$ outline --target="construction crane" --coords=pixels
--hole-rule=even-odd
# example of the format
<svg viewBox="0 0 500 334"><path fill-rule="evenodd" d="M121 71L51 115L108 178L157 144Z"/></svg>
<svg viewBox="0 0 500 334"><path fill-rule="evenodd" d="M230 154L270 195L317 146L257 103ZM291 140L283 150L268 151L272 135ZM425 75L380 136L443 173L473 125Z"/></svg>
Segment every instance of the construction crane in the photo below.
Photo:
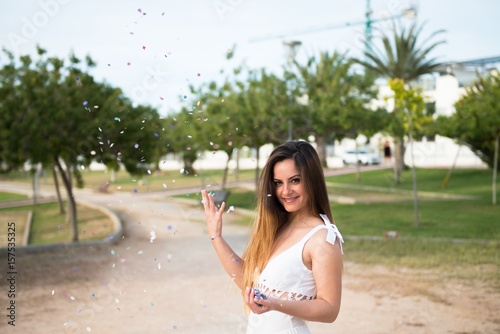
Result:
<svg viewBox="0 0 500 334"><path fill-rule="evenodd" d="M364 31L366 52L371 47L372 33L372 27L374 23L391 20L399 19L405 17L414 17L417 13L417 6L415 5L415 1L412 1L409 7L401 11L401 13L381 18L372 18L371 0L366 0L365 20L346 22L342 24L337 24L315 27L303 30L297 30L284 33L272 34L253 38L248 41L252 43L275 39L282 39L286 37L313 33L328 30L351 27L362 25L366 26Z"/></svg>

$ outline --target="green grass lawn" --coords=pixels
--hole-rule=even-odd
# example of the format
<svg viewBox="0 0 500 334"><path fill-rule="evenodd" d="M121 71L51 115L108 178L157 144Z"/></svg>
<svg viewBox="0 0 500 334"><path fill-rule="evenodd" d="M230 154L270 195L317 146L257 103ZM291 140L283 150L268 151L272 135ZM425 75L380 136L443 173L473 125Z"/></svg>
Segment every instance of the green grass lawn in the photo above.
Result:
<svg viewBox="0 0 500 334"><path fill-rule="evenodd" d="M12 201L28 199L29 197L25 195L21 194L12 193L10 192L6 192L0 191L0 202L5 201Z"/></svg>
<svg viewBox="0 0 500 334"><path fill-rule="evenodd" d="M57 203L42 204L11 208L0 209L0 217L25 217L30 210L33 211L33 218L28 244L39 244L62 243L71 241L71 226L66 221L65 214L60 214ZM108 216L100 211L82 205L78 205L78 219L79 241L91 240L95 240L107 238L113 231L113 223ZM3 228L0 232L0 237L7 232L7 228ZM20 233L17 237L21 238Z"/></svg>

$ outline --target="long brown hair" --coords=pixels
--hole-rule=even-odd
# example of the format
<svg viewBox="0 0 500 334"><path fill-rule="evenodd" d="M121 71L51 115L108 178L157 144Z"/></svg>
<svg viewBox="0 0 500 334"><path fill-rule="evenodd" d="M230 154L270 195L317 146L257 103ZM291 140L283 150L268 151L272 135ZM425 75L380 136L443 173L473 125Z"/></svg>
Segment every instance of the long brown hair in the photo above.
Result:
<svg viewBox="0 0 500 334"><path fill-rule="evenodd" d="M311 214L317 216L324 213L333 222L323 170L318 154L312 145L305 141L288 141L274 149L266 162L259 179L257 195L257 210L252 233L248 244L243 256L243 287L252 286L255 279L263 270L271 255L278 230L289 222L289 214L276 197L274 181L274 167L276 163L288 159L293 159L300 174L309 199L308 203Z"/></svg>

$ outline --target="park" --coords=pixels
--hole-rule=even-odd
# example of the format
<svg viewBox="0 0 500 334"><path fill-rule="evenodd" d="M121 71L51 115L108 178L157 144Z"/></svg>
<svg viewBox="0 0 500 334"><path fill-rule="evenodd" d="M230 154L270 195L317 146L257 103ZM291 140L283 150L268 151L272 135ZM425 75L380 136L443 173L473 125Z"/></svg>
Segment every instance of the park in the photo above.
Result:
<svg viewBox="0 0 500 334"><path fill-rule="evenodd" d="M291 40L283 41L288 56L279 71L251 66L240 58L237 44L226 50L220 60L219 76L207 76L201 69L187 75L182 89L168 89L168 95L175 91L179 106L167 112L141 99L154 91L156 101L164 102L167 90L158 93L170 74L157 65L148 68L146 76L134 74L133 94L105 77L118 64L110 60L103 68L93 57L68 49L64 56L39 43L27 53L17 48L3 48L0 59L0 262L1 333L245 333L247 318L240 293L217 261L208 236L200 190L207 189L217 198L217 204L225 201L224 237L237 253L244 252L255 215L258 179L271 149L289 140L310 141L320 157L334 221L344 237L344 259L341 312L334 324L310 323L313 333L500 333L500 211L497 198L500 140L500 92L499 57L442 63L433 56L446 41L442 30L426 31L426 25L415 20L407 22L402 14L374 19L368 7L362 43L356 56L338 49L315 52L304 58L296 57L302 42ZM23 16L23 32L30 30L33 36L17 39L18 43L32 41L77 4L45 3L31 20ZM140 31L166 13L134 8L134 23L127 26L127 37L142 36ZM246 3L218 1L216 11L219 26L234 13L243 13ZM154 46L145 42L133 45L142 55L120 60L119 73L128 73ZM154 58L171 62L171 52L162 51ZM385 30L371 30L371 23L389 22ZM370 154L370 161L358 154Z"/></svg>

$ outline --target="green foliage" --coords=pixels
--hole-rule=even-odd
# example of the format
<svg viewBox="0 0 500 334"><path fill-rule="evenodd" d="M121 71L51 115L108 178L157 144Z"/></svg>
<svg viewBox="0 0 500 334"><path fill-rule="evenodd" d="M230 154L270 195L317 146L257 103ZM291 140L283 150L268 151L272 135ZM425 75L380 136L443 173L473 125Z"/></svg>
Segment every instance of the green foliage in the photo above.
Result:
<svg viewBox="0 0 500 334"><path fill-rule="evenodd" d="M332 139L340 140L345 137L356 138L359 134L372 135L383 127L386 112L382 110L372 110L369 105L376 96L376 89L373 83L373 78L367 75L359 75L352 71L352 60L347 59L344 54L323 52L317 58L312 56L304 67L297 64L299 74L300 90L307 95L307 105L303 106L303 111L301 115L303 126L299 128L299 134L307 138L309 134L314 134L318 147L318 152L322 161L326 166L325 144Z"/></svg>
<svg viewBox="0 0 500 334"><path fill-rule="evenodd" d="M494 148L495 138L500 135L500 75L496 72L486 77L479 77L473 86L467 88L466 93L455 105L456 112L452 115L448 117L441 116L439 120L440 128L443 135L456 139L461 143L465 144L480 158L492 168L494 164Z"/></svg>
<svg viewBox="0 0 500 334"><path fill-rule="evenodd" d="M304 130L329 140L334 134L337 139L341 139L356 130L357 126L348 126L352 120L370 112L366 106L375 95L373 88L373 82L364 82L365 77L361 77L351 71L352 62L348 60L345 56L335 52L331 55L327 52L322 52L318 58L311 56L306 66L298 66L303 91L308 97L308 103L305 109L305 117L308 121L309 128Z"/></svg>
<svg viewBox="0 0 500 334"><path fill-rule="evenodd" d="M387 129L390 133L402 137L409 132L408 119L410 115L413 126L414 136L420 136L424 134L426 126L432 123L433 119L432 114L427 113L427 108L421 93L420 89L408 87L402 79L389 79L389 86L394 93L394 109L392 113L392 122L388 122Z"/></svg>
<svg viewBox="0 0 500 334"><path fill-rule="evenodd" d="M408 27L393 25L393 28L387 33L382 32L380 38L382 48L372 44L364 54L367 60L354 59L356 62L362 65L369 70L384 77L401 79L405 82L410 82L422 75L431 73L441 65L436 58L429 58L429 56L436 47L445 42L442 40L429 44L431 39L444 32L443 30L439 30L432 33L428 38L421 42L421 35L424 25L419 26L416 22Z"/></svg>
<svg viewBox="0 0 500 334"><path fill-rule="evenodd" d="M0 115L1 119L0 136L4 139L0 148L0 161L6 172L28 161L32 164L41 163L46 166L51 166L56 159L61 159L72 171L89 164L93 160L101 161L115 169L119 162L123 163L128 171L133 174L141 174L137 164L144 162L154 162L158 160L157 139L160 128L159 117L155 109L141 106L133 107L120 90L103 83L96 82L92 76L78 67L81 62L73 53L69 57L69 65L65 66L65 60L46 56L45 50L38 48L39 59L35 62L28 56L21 56L17 62L12 56L9 64L5 64L0 70L3 79L0 85ZM90 68L95 65L92 59L87 55L85 64Z"/></svg>

